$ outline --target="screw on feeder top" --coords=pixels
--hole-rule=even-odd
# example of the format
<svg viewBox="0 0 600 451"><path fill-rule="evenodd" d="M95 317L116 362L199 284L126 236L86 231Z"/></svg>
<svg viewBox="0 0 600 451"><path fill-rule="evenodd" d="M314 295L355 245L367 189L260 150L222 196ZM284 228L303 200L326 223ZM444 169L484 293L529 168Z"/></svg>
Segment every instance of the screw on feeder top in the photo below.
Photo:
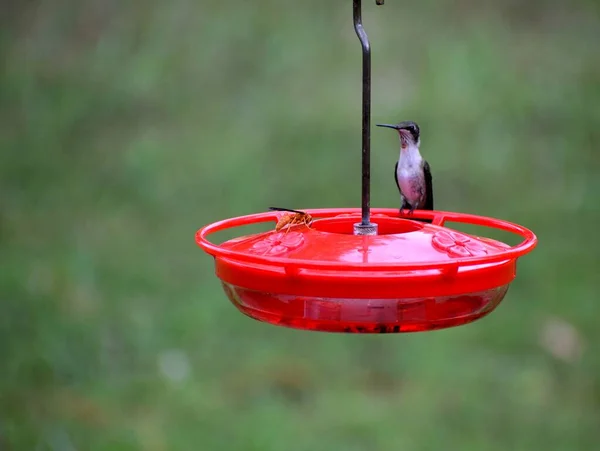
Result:
<svg viewBox="0 0 600 451"><path fill-rule="evenodd" d="M354 225L354 235L377 235L377 224L370 223L370 132L371 98L371 71L370 44L366 33L362 25L361 6L361 0L353 0L353 12L354 28L362 46L363 54L362 95L362 205L362 218L361 222ZM383 5L385 0L376 0L376 5Z"/></svg>

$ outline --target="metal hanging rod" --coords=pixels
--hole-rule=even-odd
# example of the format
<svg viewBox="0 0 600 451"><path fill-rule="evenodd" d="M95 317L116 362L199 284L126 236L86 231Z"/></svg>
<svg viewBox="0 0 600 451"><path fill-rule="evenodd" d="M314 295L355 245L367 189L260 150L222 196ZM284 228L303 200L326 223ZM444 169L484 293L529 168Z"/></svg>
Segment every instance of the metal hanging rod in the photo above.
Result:
<svg viewBox="0 0 600 451"><path fill-rule="evenodd" d="M361 205L362 211L362 218L361 223L354 225L354 233L357 235L375 235L377 232L377 225L370 222L370 136L371 102L371 50L369 40L362 24L361 0L353 0L353 18L355 31L361 43L363 56L362 61L363 70L362 71L362 201ZM383 5L385 0L376 0L376 5Z"/></svg>

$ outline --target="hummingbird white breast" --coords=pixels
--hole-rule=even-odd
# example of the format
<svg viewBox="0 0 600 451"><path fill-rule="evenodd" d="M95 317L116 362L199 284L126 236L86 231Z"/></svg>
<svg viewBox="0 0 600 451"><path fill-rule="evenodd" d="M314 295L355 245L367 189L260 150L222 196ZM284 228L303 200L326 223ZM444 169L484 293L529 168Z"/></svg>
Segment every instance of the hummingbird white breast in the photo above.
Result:
<svg viewBox="0 0 600 451"><path fill-rule="evenodd" d="M412 206L416 206L422 199L425 183L423 169L423 160L417 147L415 146L410 146L400 152L400 156L398 165L396 175L402 194Z"/></svg>

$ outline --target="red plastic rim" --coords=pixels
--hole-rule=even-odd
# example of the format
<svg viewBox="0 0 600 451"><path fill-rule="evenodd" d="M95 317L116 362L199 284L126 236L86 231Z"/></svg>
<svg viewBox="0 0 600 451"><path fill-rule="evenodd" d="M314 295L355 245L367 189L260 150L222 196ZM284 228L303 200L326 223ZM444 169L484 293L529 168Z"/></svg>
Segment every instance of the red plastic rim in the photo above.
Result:
<svg viewBox="0 0 600 451"><path fill-rule="evenodd" d="M533 232L522 226L503 220L487 217L461 213L438 211L415 211L412 217L416 219L431 219L433 225L443 226L446 221L488 227L514 233L525 239L516 246L508 247L502 252L480 256L474 256L455 258L451 261L445 260L418 262L369 262L365 263L355 262L337 262L301 259L292 259L274 256L260 255L237 251L216 245L207 240L207 236L216 232L236 227L267 222L277 222L278 217L276 212L266 212L227 219L210 224L197 231L196 236L196 244L210 255L219 258L226 258L251 263L273 266L300 267L306 269L346 271L371 271L392 270L411 271L436 269L440 270L444 269L487 264L516 259L534 249L537 244L537 238ZM317 218L327 218L342 215L360 216L360 210L356 208L333 208L331 209L310 209L302 210ZM386 215L393 216L398 214L398 209L382 208L372 208L371 212L375 223L377 215Z"/></svg>

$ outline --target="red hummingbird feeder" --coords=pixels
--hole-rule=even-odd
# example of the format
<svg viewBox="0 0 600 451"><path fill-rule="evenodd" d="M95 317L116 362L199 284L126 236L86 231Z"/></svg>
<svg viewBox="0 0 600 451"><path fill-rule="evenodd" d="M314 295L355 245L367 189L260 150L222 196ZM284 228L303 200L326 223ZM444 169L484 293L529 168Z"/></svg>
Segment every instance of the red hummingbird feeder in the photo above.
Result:
<svg viewBox="0 0 600 451"><path fill-rule="evenodd" d="M353 0L354 27L363 47L362 209L308 209L303 212L313 219L266 232L238 237L218 245L208 241L207 236L218 231L267 222L280 223L289 213L273 211L228 219L204 226L196 234L196 242L206 252L214 257L216 272L230 301L243 313L252 318L272 324L307 330L356 333L387 333L435 330L469 323L490 313L501 302L516 274L517 259L535 248L537 239L533 232L519 225L493 218L452 212L416 210L411 216L399 215L398 209L370 208L370 45L361 21L361 0ZM520 245L510 246L494 239L470 235L444 226L446 221L482 226L514 233L524 238Z"/></svg>

